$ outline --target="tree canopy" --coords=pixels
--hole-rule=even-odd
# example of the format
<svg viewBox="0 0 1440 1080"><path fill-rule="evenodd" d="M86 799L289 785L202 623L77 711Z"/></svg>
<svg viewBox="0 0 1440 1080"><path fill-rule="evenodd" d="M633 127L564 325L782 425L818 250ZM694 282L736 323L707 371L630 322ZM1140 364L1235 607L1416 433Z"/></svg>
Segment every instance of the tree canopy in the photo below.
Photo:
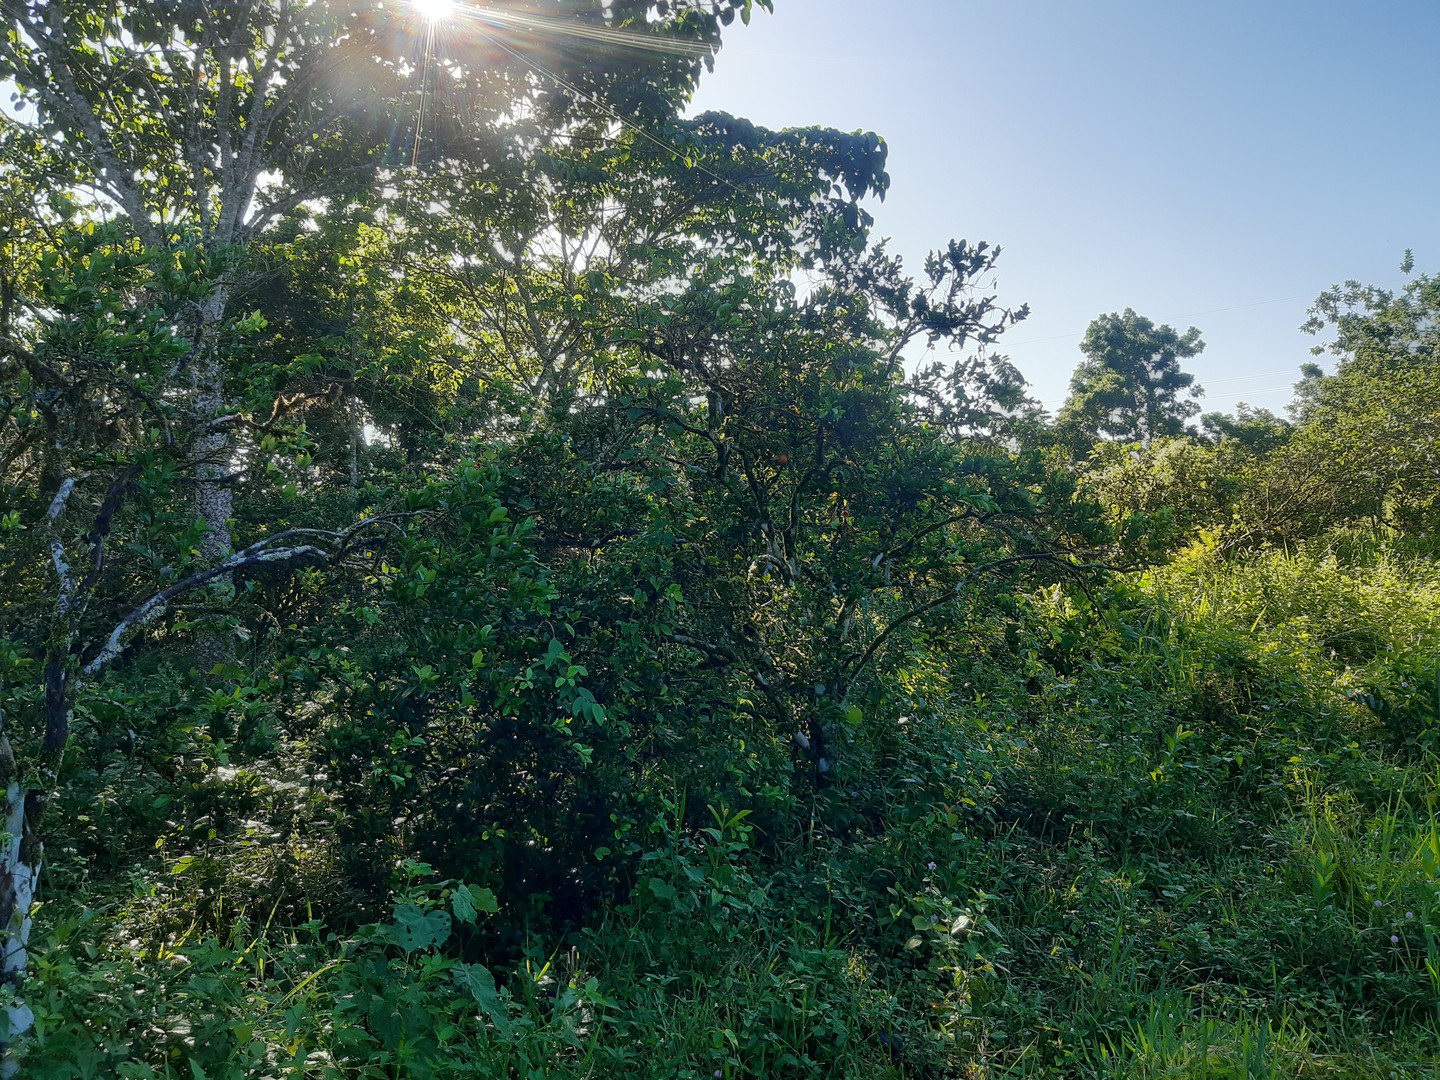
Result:
<svg viewBox="0 0 1440 1080"><path fill-rule="evenodd" d="M1205 346L1194 326L1182 334L1165 325L1158 326L1128 308L1121 314L1102 315L1091 322L1080 347L1085 357L1073 373L1069 395L1057 418L1058 428L1074 441L1102 439L1147 444L1156 438L1184 434L1186 421L1200 411L1193 399L1202 392L1190 374L1182 370L1179 362L1198 356Z"/></svg>

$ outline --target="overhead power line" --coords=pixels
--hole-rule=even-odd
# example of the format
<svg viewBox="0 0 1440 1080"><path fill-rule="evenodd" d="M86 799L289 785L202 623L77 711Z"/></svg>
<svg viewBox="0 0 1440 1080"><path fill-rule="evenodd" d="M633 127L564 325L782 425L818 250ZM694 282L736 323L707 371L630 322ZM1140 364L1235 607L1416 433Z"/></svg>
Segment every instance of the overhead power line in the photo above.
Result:
<svg viewBox="0 0 1440 1080"><path fill-rule="evenodd" d="M1165 322L1178 321L1195 317L1281 303L1310 298L1310 294L1298 294L1298 295L1253 302L1163 317L1158 321ZM1039 343L1061 340L1083 338L1084 331L1033 339L1007 342L1005 347L1010 348Z"/></svg>

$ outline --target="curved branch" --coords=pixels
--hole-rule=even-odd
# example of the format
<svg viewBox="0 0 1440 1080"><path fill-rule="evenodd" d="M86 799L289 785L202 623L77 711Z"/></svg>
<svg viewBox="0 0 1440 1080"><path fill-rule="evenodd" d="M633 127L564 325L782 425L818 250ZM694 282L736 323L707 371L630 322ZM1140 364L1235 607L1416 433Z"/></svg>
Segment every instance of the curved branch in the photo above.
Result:
<svg viewBox="0 0 1440 1080"><path fill-rule="evenodd" d="M257 566L281 563L332 562L342 558L349 552L356 537L370 528L393 524L395 517L408 515L387 515L366 519L341 532L299 528L282 531L228 557L212 567L194 574L160 591L134 608L114 626L96 656L80 669L82 676L94 677L123 652L127 638L162 615L174 599L219 579ZM282 541L311 537L318 542L278 546ZM327 543L326 547L316 546L321 542Z"/></svg>
<svg viewBox="0 0 1440 1080"><path fill-rule="evenodd" d="M964 583L962 579L953 590L910 610L892 622L879 634L853 663L853 667L845 681L843 700L868 665L894 634L905 626L931 611L953 602L959 596ZM972 568L971 572L976 574L990 572L1006 566L1029 562L1049 562L1071 572L1077 572L1082 568L1052 552L1040 552L1006 557Z"/></svg>

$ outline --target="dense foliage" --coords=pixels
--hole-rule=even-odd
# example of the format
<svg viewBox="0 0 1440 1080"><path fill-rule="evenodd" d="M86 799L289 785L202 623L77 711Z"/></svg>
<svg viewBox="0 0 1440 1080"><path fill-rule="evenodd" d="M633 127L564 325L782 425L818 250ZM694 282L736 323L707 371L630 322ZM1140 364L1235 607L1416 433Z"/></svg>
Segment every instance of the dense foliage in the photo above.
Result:
<svg viewBox="0 0 1440 1080"><path fill-rule="evenodd" d="M1307 370L1290 422L1244 406L1189 429L1198 339L1127 311L1093 323L1066 407L1052 424L996 346L1027 309L998 303L994 246L949 240L912 277L872 234L867 204L889 188L883 140L821 128L770 131L733 116L682 112L725 27L751 18L753 1L514 3L440 31L406 4L0 3L11 31L0 64L22 97L0 128L0 739L8 838L0 855L4 1069L38 1077L1045 1076L1427 1076L1440 1053L1440 672L1437 279L1417 274L1399 294L1350 283L1318 298L1308 330L1332 335L1335 371Z"/></svg>

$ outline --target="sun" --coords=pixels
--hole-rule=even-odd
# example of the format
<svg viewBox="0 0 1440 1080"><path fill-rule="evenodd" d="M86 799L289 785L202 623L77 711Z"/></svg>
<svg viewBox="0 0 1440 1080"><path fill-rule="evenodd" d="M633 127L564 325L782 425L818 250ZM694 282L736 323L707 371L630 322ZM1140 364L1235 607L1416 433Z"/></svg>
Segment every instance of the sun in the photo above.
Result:
<svg viewBox="0 0 1440 1080"><path fill-rule="evenodd" d="M443 21L454 15L457 5L455 0L411 0L413 6L420 16L429 22L434 23Z"/></svg>

